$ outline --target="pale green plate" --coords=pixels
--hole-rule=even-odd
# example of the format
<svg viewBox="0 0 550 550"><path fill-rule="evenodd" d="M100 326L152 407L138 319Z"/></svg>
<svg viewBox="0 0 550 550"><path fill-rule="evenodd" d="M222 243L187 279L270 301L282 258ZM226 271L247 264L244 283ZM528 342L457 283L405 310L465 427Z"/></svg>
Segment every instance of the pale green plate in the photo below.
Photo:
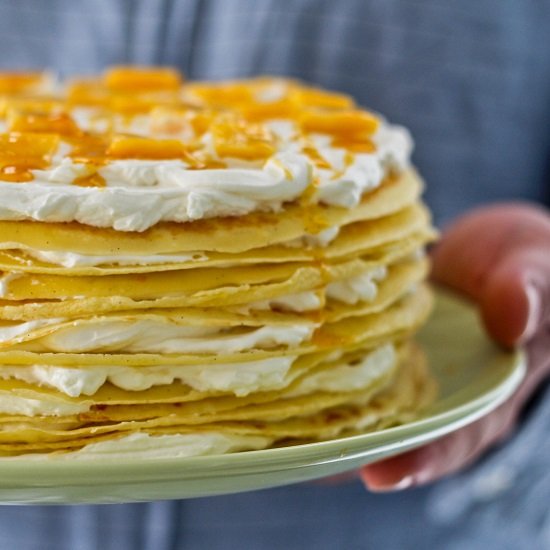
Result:
<svg viewBox="0 0 550 550"><path fill-rule="evenodd" d="M402 426L372 433L320 443L218 456L165 459L131 459L75 461L52 459L29 460L21 458L0 460L0 503L107 503L195 497L252 490L293 483L336 474L411 449L457 429L488 413L512 394L524 376L525 362L522 352L505 353L490 342L479 325L475 311L471 305L453 296L439 292L435 313L418 338L429 356L430 367L440 386L439 398L422 419Z"/></svg>

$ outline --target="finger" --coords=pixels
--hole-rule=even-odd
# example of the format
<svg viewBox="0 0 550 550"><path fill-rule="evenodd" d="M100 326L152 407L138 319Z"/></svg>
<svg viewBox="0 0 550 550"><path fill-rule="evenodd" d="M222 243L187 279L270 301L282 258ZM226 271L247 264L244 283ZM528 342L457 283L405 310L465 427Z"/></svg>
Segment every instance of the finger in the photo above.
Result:
<svg viewBox="0 0 550 550"><path fill-rule="evenodd" d="M350 471L315 480L312 483L316 485L328 486L339 485L351 482L357 480L359 474L357 470L350 470Z"/></svg>
<svg viewBox="0 0 550 550"><path fill-rule="evenodd" d="M519 412L529 400L536 389L542 382L550 376L550 320L547 320L526 347L527 357L527 361L529 368L526 376L520 387L512 397L517 402Z"/></svg>
<svg viewBox="0 0 550 550"><path fill-rule="evenodd" d="M481 304L484 319L491 334L503 344L510 345L530 336L536 331L545 313L550 307L550 217L546 211L525 205L506 205L480 209L462 218L450 227L433 253L433 279L469 296Z"/></svg>
<svg viewBox="0 0 550 550"><path fill-rule="evenodd" d="M519 341L525 342L532 339L550 317L550 240L547 247L519 249L511 252L498 263L487 279L481 302L483 319L491 335L504 344L511 345Z"/></svg>
<svg viewBox="0 0 550 550"><path fill-rule="evenodd" d="M369 490L378 492L399 490L424 485L451 474L474 462L487 448L508 435L513 429L516 416L516 409L514 403L508 403L499 409L471 425L446 436L420 448L389 459L361 468L361 478Z"/></svg>

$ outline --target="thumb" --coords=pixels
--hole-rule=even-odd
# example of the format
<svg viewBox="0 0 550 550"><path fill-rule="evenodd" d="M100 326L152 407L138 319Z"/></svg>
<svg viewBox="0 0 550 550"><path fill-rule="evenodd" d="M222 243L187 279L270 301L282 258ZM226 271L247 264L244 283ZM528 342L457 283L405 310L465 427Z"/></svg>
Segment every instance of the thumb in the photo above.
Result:
<svg viewBox="0 0 550 550"><path fill-rule="evenodd" d="M447 230L433 253L433 279L473 298L480 306L483 319L490 334L502 344L510 346L520 341L529 339L536 331L550 310L550 217L545 210L525 205L511 204L478 209L460 219Z"/></svg>
<svg viewBox="0 0 550 550"><path fill-rule="evenodd" d="M529 341L541 327L550 314L550 241L545 249L530 246L524 250L512 251L498 264L488 278L481 302L483 319L488 329L498 342L508 345Z"/></svg>

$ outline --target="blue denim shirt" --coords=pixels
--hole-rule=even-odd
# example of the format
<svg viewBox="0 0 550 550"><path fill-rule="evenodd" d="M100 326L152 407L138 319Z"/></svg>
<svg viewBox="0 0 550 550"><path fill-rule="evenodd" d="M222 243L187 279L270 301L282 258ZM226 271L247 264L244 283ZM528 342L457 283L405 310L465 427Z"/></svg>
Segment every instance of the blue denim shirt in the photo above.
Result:
<svg viewBox="0 0 550 550"><path fill-rule="evenodd" d="M350 93L361 103L410 128L417 141L415 161L428 183L427 199L440 224L476 204L518 198L547 202L550 198L548 180L550 161L550 3L505 0L0 0L0 68L51 67L64 75L95 72L112 63L159 63L176 65L192 78L224 78L270 73L290 75ZM428 488L387 495L369 495L357 481L337 486L301 485L245 494L188 501L106 506L44 507L8 507L0 510L0 547L21 550L116 550L237 549L439 549L550 549L550 393L543 396L511 440L466 472Z"/></svg>

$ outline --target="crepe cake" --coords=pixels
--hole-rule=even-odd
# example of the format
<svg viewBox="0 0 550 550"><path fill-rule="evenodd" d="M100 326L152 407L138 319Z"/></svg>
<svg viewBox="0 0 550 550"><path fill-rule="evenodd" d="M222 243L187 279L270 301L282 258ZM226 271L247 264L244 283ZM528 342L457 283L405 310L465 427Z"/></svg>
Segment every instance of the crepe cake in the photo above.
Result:
<svg viewBox="0 0 550 550"><path fill-rule="evenodd" d="M435 390L422 354L411 338L430 313L432 295L424 282L428 269L423 247L435 237L428 211L420 200L423 184L409 161L413 143L407 131L357 106L351 97L280 77L221 82L188 82L171 68L114 67L98 77L58 83L48 74L1 74L0 83L0 455L31 454L75 459L102 456L160 457L216 454L317 441L388 427L414 418L433 399Z"/></svg>

